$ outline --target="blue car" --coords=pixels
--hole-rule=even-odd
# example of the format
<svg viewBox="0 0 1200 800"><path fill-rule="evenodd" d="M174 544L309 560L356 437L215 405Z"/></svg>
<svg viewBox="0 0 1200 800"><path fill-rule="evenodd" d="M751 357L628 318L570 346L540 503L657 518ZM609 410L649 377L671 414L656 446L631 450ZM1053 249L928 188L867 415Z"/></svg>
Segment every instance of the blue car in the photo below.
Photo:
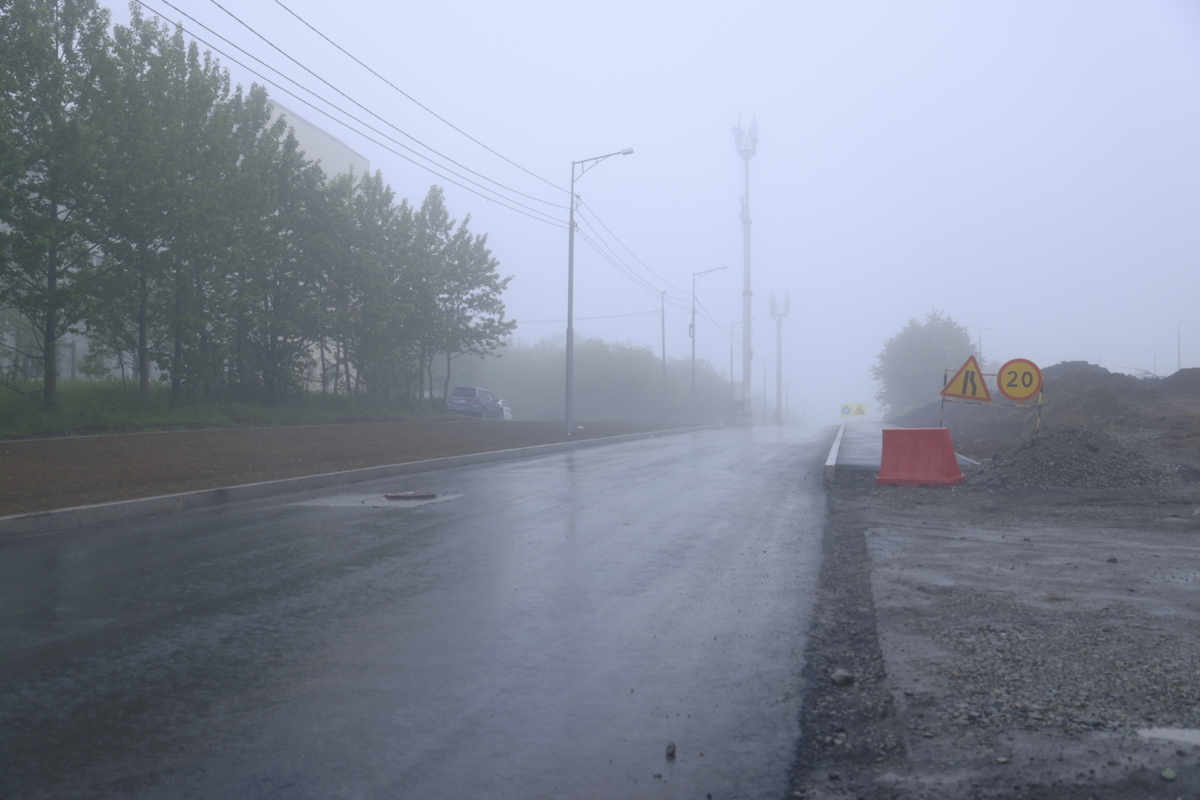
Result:
<svg viewBox="0 0 1200 800"><path fill-rule="evenodd" d="M453 388L447 402L447 410L451 413L483 418L505 419L505 408L495 396L487 390L475 387L459 386Z"/></svg>

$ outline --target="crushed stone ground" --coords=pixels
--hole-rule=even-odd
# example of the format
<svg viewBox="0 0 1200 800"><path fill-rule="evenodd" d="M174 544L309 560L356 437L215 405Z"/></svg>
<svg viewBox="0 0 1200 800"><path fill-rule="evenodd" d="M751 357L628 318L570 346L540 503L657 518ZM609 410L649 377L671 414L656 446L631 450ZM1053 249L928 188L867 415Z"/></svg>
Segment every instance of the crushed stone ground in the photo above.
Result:
<svg viewBox="0 0 1200 800"><path fill-rule="evenodd" d="M1003 488L970 484L952 489L878 487L863 481L832 484L818 614L809 642L806 698L791 797L911 800L998 798L1108 800L1200 797L1200 745L1143 738L1137 731L1152 728L1200 729L1200 551L1200 486L1177 482L1159 490ZM835 667L857 673L851 686L837 686L829 678Z"/></svg>

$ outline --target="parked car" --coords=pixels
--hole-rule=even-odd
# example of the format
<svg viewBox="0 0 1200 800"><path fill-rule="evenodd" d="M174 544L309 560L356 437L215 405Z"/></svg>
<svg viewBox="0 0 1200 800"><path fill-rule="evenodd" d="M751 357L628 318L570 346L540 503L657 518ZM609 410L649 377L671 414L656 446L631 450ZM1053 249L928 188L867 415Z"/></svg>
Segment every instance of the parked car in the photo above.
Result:
<svg viewBox="0 0 1200 800"><path fill-rule="evenodd" d="M497 398L488 390L476 387L458 386L453 388L447 402L447 410L452 413L483 418L505 419L505 408Z"/></svg>

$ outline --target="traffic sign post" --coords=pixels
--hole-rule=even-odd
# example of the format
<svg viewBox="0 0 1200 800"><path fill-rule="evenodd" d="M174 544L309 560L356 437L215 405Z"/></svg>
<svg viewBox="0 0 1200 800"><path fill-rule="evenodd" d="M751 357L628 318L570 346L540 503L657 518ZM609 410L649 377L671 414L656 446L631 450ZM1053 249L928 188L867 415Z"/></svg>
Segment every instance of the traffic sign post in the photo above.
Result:
<svg viewBox="0 0 1200 800"><path fill-rule="evenodd" d="M866 404L862 403L846 403L839 406L839 412L841 417L846 418L860 417L865 421L867 415Z"/></svg>
<svg viewBox="0 0 1200 800"><path fill-rule="evenodd" d="M1029 399L1040 393L1043 381L1042 374L1039 368L1032 362L1026 359L1014 359L1005 363L998 374L998 389L1007 398L1016 402L1021 402Z"/></svg>
<svg viewBox="0 0 1200 800"><path fill-rule="evenodd" d="M982 372L974 356L970 356L943 388L940 394L945 398L957 398L987 402L991 402L991 396L983 377Z"/></svg>
<svg viewBox="0 0 1200 800"><path fill-rule="evenodd" d="M1043 378L1040 369L1029 359L1013 359L1005 363L998 374L982 373L975 356L971 356L943 386L941 408L939 415L939 426L943 425L945 402L963 402L986 405L1007 405L1024 408L1032 407L1021 403L1037 397L1038 420L1035 429L1035 437L1040 430ZM997 387L1003 396L1014 403L1008 404L993 402L985 381L986 377L996 377Z"/></svg>

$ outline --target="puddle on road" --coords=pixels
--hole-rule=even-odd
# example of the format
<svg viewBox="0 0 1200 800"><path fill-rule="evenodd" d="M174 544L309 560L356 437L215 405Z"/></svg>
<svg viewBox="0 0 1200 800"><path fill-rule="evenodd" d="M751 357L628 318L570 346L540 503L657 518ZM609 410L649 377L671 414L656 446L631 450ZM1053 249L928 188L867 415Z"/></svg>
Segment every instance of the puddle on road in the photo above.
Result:
<svg viewBox="0 0 1200 800"><path fill-rule="evenodd" d="M386 500L380 492L370 494L351 494L307 499L293 503L293 505L323 507L349 507L407 509L454 500L461 498L463 494L438 494L437 498L418 500Z"/></svg>
<svg viewBox="0 0 1200 800"><path fill-rule="evenodd" d="M1137 734L1142 738L1163 740L1200 745L1200 729L1154 728L1149 729L1140 729Z"/></svg>

